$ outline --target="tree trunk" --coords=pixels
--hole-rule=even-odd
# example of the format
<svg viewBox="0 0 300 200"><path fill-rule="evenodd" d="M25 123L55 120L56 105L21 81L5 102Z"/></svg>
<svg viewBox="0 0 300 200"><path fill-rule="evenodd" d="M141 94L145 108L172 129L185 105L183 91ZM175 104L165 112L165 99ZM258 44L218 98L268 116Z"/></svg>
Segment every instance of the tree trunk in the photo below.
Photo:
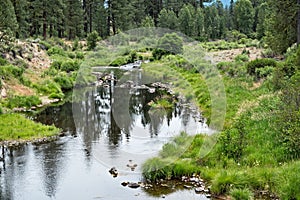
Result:
<svg viewBox="0 0 300 200"><path fill-rule="evenodd" d="M47 37L47 18L46 20L47 16L46 11L44 11L43 14L43 38L46 39Z"/></svg>
<svg viewBox="0 0 300 200"><path fill-rule="evenodd" d="M298 12L297 27L297 44L299 47L300 43L300 0L297 0Z"/></svg>

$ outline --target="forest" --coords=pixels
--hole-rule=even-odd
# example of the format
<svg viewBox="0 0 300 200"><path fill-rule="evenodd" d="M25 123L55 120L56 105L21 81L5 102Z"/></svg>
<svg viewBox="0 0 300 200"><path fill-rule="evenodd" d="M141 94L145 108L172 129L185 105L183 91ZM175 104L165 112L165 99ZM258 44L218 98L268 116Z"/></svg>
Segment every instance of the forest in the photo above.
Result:
<svg viewBox="0 0 300 200"><path fill-rule="evenodd" d="M84 38L91 32L96 31L100 37L104 39L117 33L139 27L157 27L168 28L182 32L188 36L200 41L204 41L220 39L229 39L236 36L235 31L245 35L250 38L264 40L271 47L275 50L280 53L284 52L287 48L297 40L297 24L298 6L296 1L289 0L287 1L242 0L236 1L232 0L224 6L221 0L217 0L212 2L212 0L182 0L178 1L172 0L98 0L54 0L48 1L44 0L40 1L36 0L3 0L1 6L1 19L0 24L1 30L6 32L17 38L38 37L55 37L72 39L79 38Z"/></svg>
<svg viewBox="0 0 300 200"><path fill-rule="evenodd" d="M90 161L93 154L93 145L97 145L103 136L98 129L83 139L83 147L73 141L85 131L71 133L74 125L71 104L82 99L82 107L90 108L80 95L86 94L92 103L93 97L102 99L99 104L107 102L105 90L110 90L115 77L109 73L92 72L93 67L118 70L140 62L139 70L158 79L158 85L170 84L170 92L150 100L143 106L153 111L169 110L169 121L178 99L194 105L198 108L210 127L214 127L214 123L223 117L224 122L219 133L215 135L199 134L192 136L182 132L168 142L163 144L156 157L151 157L143 163L134 164L131 159L128 165L138 167L145 182L139 183L138 187L149 186L148 190L144 188L139 191L141 195L153 192L155 197L168 197L169 189L173 191L173 181L187 189L202 190L210 197L241 200L248 199L300 199L300 45L300 0L36 0L1 0L0 9L0 147L2 151L0 158L0 199L9 199L4 180L12 180L7 171L12 166L4 164L15 162L12 155L25 157L25 152L33 157L32 152L46 151L45 155L51 155L59 161L59 153L77 148L64 148L59 151L48 151L58 143L77 145L87 157L81 164ZM113 127L107 135L110 151L122 145L122 133L127 132L126 141L130 146L132 126L123 116L120 124L128 126L122 130L109 114L112 109L103 118L111 120L102 128ZM227 112L214 114L213 96L223 89L227 100L222 104ZM215 142L213 148L203 157L201 150L210 142ZM194 182L187 186L185 181L198 179L206 185L200 187ZM161 193L155 194L151 185L162 186ZM22 145L30 143L36 146L28 152ZM37 122L35 115L45 117L47 123ZM167 31L164 35L154 34L160 27ZM213 63L203 61L202 54L212 58ZM101 129L99 124L86 128L87 133L95 128ZM140 35L131 30L148 30ZM95 115L91 117L93 124L100 117ZM159 124L163 120L159 116L153 119ZM210 83L215 83L213 92L209 90ZM102 89L89 91L91 85ZM83 118L95 114L89 110ZM105 177L108 171L105 167L101 175ZM156 90L147 85L143 85L144 89ZM141 122L145 127L152 119ZM128 87L133 87L133 81L128 81ZM84 122L77 129L84 130ZM55 114L48 112L47 108L53 109ZM63 117L55 118L60 111ZM52 164L48 169L47 173L52 172ZM100 106L96 106L110 108L111 105ZM60 122L68 128L60 127ZM159 125L154 128L159 133ZM100 90L102 97L96 95ZM73 151L68 159L72 160ZM133 100L138 102L139 98Z"/></svg>

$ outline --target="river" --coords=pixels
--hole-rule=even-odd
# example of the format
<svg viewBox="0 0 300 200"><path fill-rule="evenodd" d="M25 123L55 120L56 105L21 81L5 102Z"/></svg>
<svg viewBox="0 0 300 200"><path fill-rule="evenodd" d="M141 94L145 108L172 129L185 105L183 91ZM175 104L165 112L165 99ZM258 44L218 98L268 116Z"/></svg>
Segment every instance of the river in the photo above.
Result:
<svg viewBox="0 0 300 200"><path fill-rule="evenodd" d="M158 88L155 91L140 87L130 88L112 85L106 85L95 87L83 88L73 91L81 96L73 98L73 103L69 102L58 106L51 106L33 116L28 115L33 119L44 124L53 124L62 129L65 134L57 140L44 144L29 144L5 151L5 160L0 163L0 199L15 200L72 199L76 200L87 199L105 199L109 200L130 199L207 199L205 195L197 194L192 190L184 189L180 187L162 188L155 191L148 191L142 188L132 189L121 185L123 181L136 182L142 181L141 170L142 163L147 159L157 155L162 146L181 131L186 131L189 135L197 132L210 133L211 131L203 121L199 112L191 104L176 104L172 110L154 109L148 106L149 102L161 94ZM115 167L120 174L114 179L109 172L110 167ZM131 162L137 165L133 172L128 166ZM113 104L120 104L115 108Z"/></svg>

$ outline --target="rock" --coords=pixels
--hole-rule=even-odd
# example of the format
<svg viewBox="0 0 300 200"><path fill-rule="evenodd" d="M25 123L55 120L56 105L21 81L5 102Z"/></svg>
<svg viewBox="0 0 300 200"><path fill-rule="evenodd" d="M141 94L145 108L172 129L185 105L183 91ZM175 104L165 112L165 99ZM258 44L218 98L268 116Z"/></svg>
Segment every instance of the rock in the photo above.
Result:
<svg viewBox="0 0 300 200"><path fill-rule="evenodd" d="M205 195L207 198L211 198L211 194L207 194Z"/></svg>
<svg viewBox="0 0 300 200"><path fill-rule="evenodd" d="M118 176L118 172L116 168L114 167L112 167L109 171L110 173L114 178Z"/></svg>
<svg viewBox="0 0 300 200"><path fill-rule="evenodd" d="M195 192L198 193L204 192L205 188L203 187L197 187L196 189L195 187Z"/></svg>
<svg viewBox="0 0 300 200"><path fill-rule="evenodd" d="M190 182L194 182L198 183L200 181L199 178L193 177L194 178L190 178Z"/></svg>
<svg viewBox="0 0 300 200"><path fill-rule="evenodd" d="M128 182L122 182L121 185L125 187L126 186L130 183Z"/></svg>
<svg viewBox="0 0 300 200"><path fill-rule="evenodd" d="M131 169L131 171L134 171L137 166L137 164L133 164L132 160L129 160L129 164L125 165Z"/></svg>
<svg viewBox="0 0 300 200"><path fill-rule="evenodd" d="M182 186L187 189L192 189L193 186L187 185Z"/></svg>
<svg viewBox="0 0 300 200"><path fill-rule="evenodd" d="M140 187L141 186L137 183L131 182L132 183L128 183L128 187L135 189L136 188Z"/></svg>
<svg viewBox="0 0 300 200"><path fill-rule="evenodd" d="M165 198L167 196L163 195L162 194L162 198Z"/></svg>

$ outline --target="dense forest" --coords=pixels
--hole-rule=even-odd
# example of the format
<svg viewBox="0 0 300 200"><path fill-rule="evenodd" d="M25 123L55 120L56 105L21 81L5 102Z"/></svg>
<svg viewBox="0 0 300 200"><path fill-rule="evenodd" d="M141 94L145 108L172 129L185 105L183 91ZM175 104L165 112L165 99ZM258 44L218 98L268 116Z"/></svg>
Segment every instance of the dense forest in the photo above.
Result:
<svg viewBox="0 0 300 200"><path fill-rule="evenodd" d="M294 0L279 0L275 1L255 0L231 0L229 5L224 6L221 0L182 0L178 1L172 0L3 0L0 6L0 30L8 32L17 38L38 37L55 37L72 39L79 38L85 38L87 34L96 31L103 39L120 32L139 27L151 27L156 26L176 30L181 32L200 41L214 40L219 39L229 39L233 37L240 37L239 33L251 38L263 39L276 51L280 53L284 52L289 46L297 41L297 13L299 17L297 2Z"/></svg>

